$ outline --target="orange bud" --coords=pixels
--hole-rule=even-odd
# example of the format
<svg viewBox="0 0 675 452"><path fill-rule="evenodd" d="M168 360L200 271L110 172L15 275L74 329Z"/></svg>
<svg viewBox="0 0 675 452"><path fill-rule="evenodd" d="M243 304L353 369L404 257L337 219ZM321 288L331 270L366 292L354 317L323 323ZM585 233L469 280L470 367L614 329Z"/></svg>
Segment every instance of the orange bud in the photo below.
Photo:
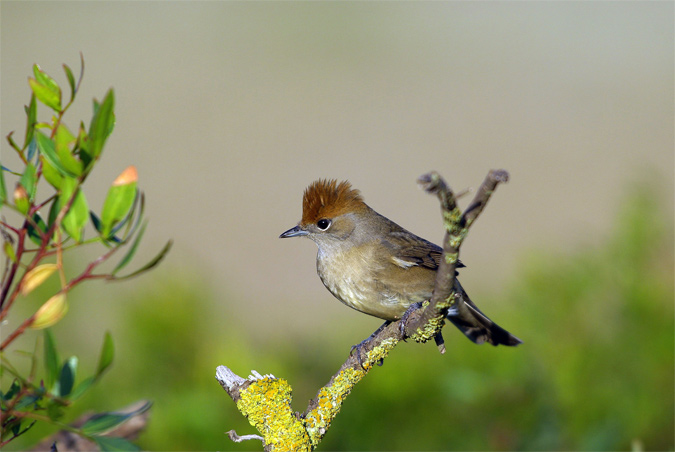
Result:
<svg viewBox="0 0 675 452"><path fill-rule="evenodd" d="M116 186L127 185L131 183L137 182L138 178L137 170L135 166L132 165L128 167L113 181L112 186Z"/></svg>
<svg viewBox="0 0 675 452"><path fill-rule="evenodd" d="M66 295L64 292L60 292L53 296L39 308L34 317L34 319L30 326L33 329L43 329L55 324L64 317L68 310Z"/></svg>
<svg viewBox="0 0 675 452"><path fill-rule="evenodd" d="M25 296L45 281L59 267L55 264L44 264L36 267L29 271L24 277L24 281L21 287L21 294Z"/></svg>
<svg viewBox="0 0 675 452"><path fill-rule="evenodd" d="M17 184L13 194L15 200L26 199L28 198L28 194L26 190L21 184Z"/></svg>

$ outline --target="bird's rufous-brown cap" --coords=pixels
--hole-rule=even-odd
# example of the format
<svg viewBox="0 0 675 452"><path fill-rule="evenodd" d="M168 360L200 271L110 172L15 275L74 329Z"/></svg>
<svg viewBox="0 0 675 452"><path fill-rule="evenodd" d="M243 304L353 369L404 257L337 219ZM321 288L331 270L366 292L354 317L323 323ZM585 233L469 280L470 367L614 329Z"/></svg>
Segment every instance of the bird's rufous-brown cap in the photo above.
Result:
<svg viewBox="0 0 675 452"><path fill-rule="evenodd" d="M301 223L303 225L314 223L323 218L333 218L348 212L353 212L367 208L360 194L359 190L353 189L348 181L343 181L339 183L335 180L330 180L320 179L308 186L304 193L303 200L303 213Z"/></svg>

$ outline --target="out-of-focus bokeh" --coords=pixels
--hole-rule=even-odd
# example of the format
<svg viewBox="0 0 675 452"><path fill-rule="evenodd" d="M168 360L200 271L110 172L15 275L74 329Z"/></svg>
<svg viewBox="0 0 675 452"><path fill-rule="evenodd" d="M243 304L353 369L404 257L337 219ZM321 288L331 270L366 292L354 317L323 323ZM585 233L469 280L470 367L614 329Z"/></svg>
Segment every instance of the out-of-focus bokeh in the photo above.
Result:
<svg viewBox="0 0 675 452"><path fill-rule="evenodd" d="M302 189L319 177L349 179L374 209L423 237L439 243L442 234L438 203L415 187L415 178L431 169L439 171L456 190L478 186L490 168L506 168L512 180L499 188L462 248L462 282L481 309L526 342L516 349L477 347L449 328L445 332L449 352L441 357L432 345L403 344L352 393L327 436L322 450L673 449L673 379L674 31L672 2L29 2L0 2L0 132L23 134L29 91L27 79L35 62L65 86L62 62L77 71L81 51L87 64L82 89L66 121L72 128L91 115L91 99L115 87L117 123L98 169L87 182L89 202L100 207L110 182L128 165L137 165L151 220L141 252L150 257L171 237L176 246L157 270L127 284L90 284L73 293L69 315L53 329L61 347L94 366L104 329L114 332L118 361L82 406L102 410L120 407L142 397L155 401L150 425L139 444L146 450L255 450L260 444L231 444L222 432L235 428L241 435L252 430L213 378L217 364L225 364L244 377L252 369L286 378L294 385L294 407L300 411L345 359L350 346L370 334L381 322L343 307L324 289L314 271L315 246L308 240L279 240L277 236L300 220ZM24 449L46 432L35 430L10 447ZM0 145L2 164L11 168L15 159L5 141ZM39 305L38 292L14 313L31 312Z"/></svg>

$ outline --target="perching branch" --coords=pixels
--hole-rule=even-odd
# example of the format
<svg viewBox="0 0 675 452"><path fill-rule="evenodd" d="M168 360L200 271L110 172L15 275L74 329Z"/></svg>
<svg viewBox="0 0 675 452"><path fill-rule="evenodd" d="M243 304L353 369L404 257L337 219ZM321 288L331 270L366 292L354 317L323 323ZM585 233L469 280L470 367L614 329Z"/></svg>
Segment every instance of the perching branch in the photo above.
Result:
<svg viewBox="0 0 675 452"><path fill-rule="evenodd" d="M311 451L318 445L353 387L402 340L409 337L418 342L425 342L434 337L440 350L444 351L441 330L447 310L457 303L463 303L462 299L454 295L455 271L461 245L470 227L482 211L494 190L499 183L508 181L508 173L503 170L491 170L482 184L468 208L463 212L458 208L455 195L439 174L433 171L420 177L417 181L425 191L439 198L446 233L443 242L443 254L437 273L433 295L422 309L411 310L403 320L384 324L366 341L354 350L326 385L320 389L304 413L294 412L291 407L291 388L287 381L270 375L263 376L256 372L247 379L243 379L224 366L217 367L216 378L235 402L239 410L260 433L262 438L255 435L238 436L234 431L228 432L230 438L245 439L262 439L265 451Z"/></svg>

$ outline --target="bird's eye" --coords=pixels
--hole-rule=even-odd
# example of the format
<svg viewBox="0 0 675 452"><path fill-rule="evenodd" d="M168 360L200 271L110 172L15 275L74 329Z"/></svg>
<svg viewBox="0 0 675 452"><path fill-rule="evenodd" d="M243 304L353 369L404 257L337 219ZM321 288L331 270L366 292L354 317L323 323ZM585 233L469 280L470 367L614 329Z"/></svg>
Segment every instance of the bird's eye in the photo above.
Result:
<svg viewBox="0 0 675 452"><path fill-rule="evenodd" d="M331 223L331 221L327 219L320 219L317 223L317 227L321 230L326 230L330 227Z"/></svg>

